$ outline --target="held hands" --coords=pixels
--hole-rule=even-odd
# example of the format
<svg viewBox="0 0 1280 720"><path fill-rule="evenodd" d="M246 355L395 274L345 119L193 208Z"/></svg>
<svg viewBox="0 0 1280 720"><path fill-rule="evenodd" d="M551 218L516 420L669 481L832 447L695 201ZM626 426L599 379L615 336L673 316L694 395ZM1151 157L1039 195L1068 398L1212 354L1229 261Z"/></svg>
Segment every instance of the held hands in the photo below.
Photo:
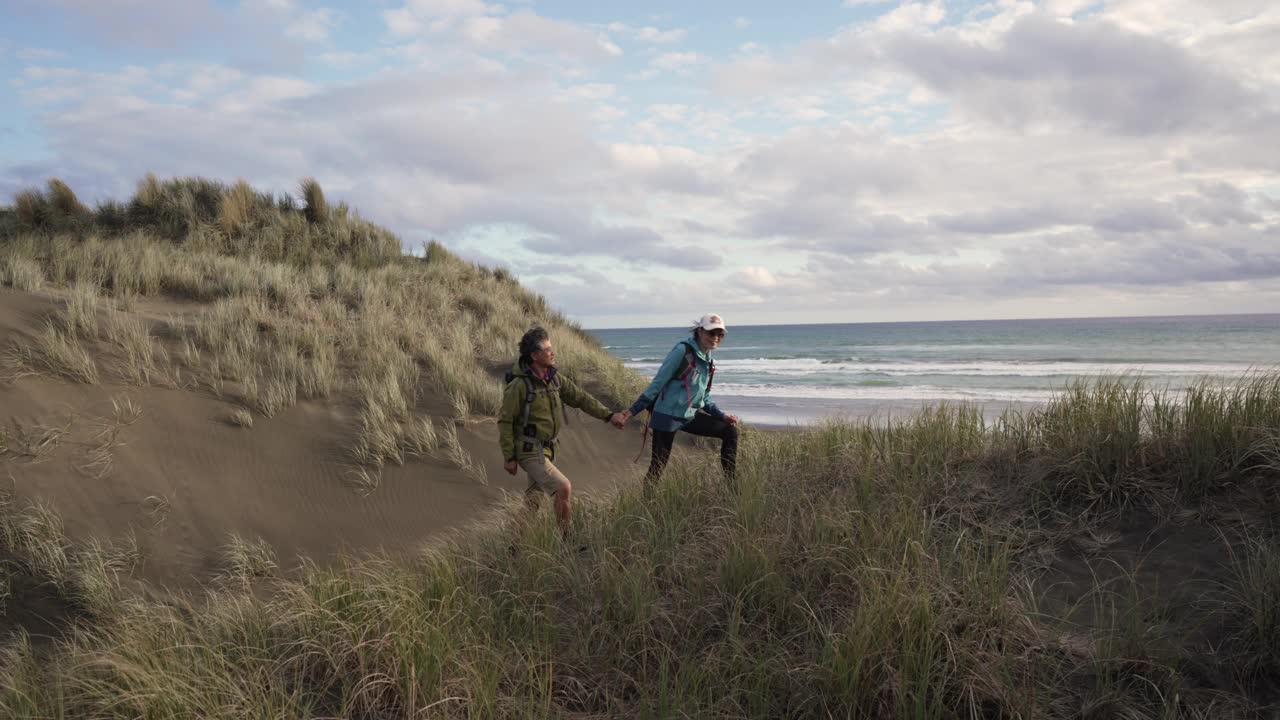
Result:
<svg viewBox="0 0 1280 720"><path fill-rule="evenodd" d="M615 428L622 429L630 418L632 416L629 410L615 413L610 417L609 421Z"/></svg>
<svg viewBox="0 0 1280 720"><path fill-rule="evenodd" d="M504 468L508 474L512 475L516 475L518 466L516 460L509 460L504 463Z"/></svg>

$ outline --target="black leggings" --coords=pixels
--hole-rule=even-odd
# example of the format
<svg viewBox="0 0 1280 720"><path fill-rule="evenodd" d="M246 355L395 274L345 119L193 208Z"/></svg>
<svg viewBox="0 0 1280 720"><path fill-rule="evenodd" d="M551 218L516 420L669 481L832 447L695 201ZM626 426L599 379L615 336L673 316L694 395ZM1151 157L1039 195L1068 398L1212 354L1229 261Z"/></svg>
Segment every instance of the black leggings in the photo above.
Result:
<svg viewBox="0 0 1280 720"><path fill-rule="evenodd" d="M679 430L696 436L721 438L721 464L726 479L731 485L735 482L738 428L724 420L714 418L704 413L699 413ZM659 479L668 461L674 440L677 431L663 431L653 430L651 465L645 477L645 485L650 485Z"/></svg>

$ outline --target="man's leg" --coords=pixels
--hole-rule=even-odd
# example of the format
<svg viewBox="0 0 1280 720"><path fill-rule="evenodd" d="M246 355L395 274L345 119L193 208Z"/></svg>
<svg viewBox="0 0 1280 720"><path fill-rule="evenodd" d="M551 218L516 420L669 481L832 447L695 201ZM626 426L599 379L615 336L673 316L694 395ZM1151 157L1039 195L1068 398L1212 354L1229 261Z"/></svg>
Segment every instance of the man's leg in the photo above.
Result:
<svg viewBox="0 0 1280 720"><path fill-rule="evenodd" d="M675 432L668 432L651 430L652 440L652 453L651 464L645 477L643 486L646 493L651 492L662 473L668 461L674 440Z"/></svg>
<svg viewBox="0 0 1280 720"><path fill-rule="evenodd" d="M555 512L563 534L567 534L571 525L571 509L572 487L568 479L547 459L532 458L520 462L534 485L541 491L553 497ZM530 496L527 490L525 501L529 504ZM536 501L531 503L536 507Z"/></svg>
<svg viewBox="0 0 1280 720"><path fill-rule="evenodd" d="M724 420L714 418L704 413L699 413L681 429L694 435L721 439L721 463L726 481L731 488L736 488L736 460L738 437L738 428Z"/></svg>
<svg viewBox="0 0 1280 720"><path fill-rule="evenodd" d="M540 502L543 491L530 474L528 486L524 492L524 506L518 513L516 517L516 535L517 541L523 533L529 522L540 508Z"/></svg>

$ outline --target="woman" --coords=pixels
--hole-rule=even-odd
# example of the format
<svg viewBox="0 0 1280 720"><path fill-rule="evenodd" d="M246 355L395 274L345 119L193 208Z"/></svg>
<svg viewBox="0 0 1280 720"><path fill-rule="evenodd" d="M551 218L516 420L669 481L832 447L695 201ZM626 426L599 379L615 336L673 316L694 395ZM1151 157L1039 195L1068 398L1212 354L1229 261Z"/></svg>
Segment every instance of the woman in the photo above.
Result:
<svg viewBox="0 0 1280 720"><path fill-rule="evenodd" d="M629 409L621 414L622 423L645 408L653 411L648 425L653 434L652 461L645 479L645 487L648 491L658 479L668 461L676 433L682 431L695 435L721 439L721 465L730 488L735 487L736 456L738 436L738 418L721 411L709 396L715 367L710 355L722 342L727 328L719 314L706 314L691 329L691 335L677 343L668 354L651 382Z"/></svg>

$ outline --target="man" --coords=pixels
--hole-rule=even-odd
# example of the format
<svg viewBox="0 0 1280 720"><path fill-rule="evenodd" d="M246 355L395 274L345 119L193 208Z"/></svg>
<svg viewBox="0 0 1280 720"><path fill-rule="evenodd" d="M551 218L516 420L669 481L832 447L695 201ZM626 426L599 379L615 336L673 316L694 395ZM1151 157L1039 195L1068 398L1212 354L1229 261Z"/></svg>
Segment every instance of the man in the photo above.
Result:
<svg viewBox="0 0 1280 720"><path fill-rule="evenodd" d="M513 368L506 386L499 421L499 441L505 462L504 467L509 474L516 475L518 467L525 469L530 481L525 493L527 513L532 515L540 505L540 491L554 497L554 508L563 536L567 536L571 526L571 508L572 488L570 481L554 464L559 434L566 419L564 405L578 408L592 416L620 427L619 414L610 412L605 406L567 377L558 373L555 352L545 328L535 327L524 334L519 345L520 357Z"/></svg>

